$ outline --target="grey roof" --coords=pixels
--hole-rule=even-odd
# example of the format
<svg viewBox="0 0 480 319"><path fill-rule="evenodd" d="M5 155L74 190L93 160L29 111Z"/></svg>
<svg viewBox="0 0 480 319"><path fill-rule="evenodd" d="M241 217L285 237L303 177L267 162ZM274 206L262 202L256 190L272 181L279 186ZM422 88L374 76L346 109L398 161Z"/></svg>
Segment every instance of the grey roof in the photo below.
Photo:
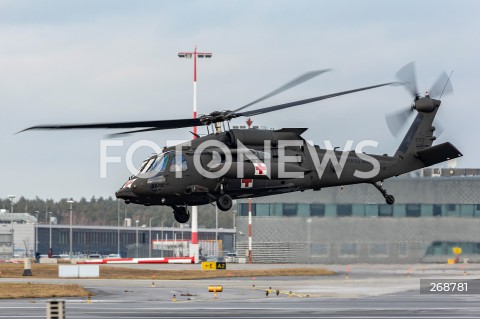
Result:
<svg viewBox="0 0 480 319"><path fill-rule="evenodd" d="M3 223L10 223L13 217L13 222L18 223L36 223L37 221L35 217L29 214L25 213L13 213L13 214L9 212L0 212L0 222Z"/></svg>

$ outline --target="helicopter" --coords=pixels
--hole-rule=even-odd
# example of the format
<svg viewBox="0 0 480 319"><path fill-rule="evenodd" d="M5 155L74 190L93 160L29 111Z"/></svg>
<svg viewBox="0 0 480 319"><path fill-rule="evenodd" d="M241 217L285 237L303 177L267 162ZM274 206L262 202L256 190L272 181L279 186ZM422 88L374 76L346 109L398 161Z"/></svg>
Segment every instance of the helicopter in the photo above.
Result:
<svg viewBox="0 0 480 319"><path fill-rule="evenodd" d="M112 134L112 136L160 130L206 126L209 134L203 136L193 133L195 138L188 142L170 147L165 147L162 152L146 159L135 174L114 194L127 203L171 206L176 222L185 223L191 218L187 207L215 203L220 210L227 211L232 208L234 199L251 198L308 190L318 191L323 188L363 183L371 184L379 191L389 205L393 205L396 199L383 188L383 180L462 156L458 149L448 142L432 146L436 138L433 134L436 129L433 122L441 104L441 96L453 92L449 77L443 72L425 96L421 96L417 88L414 62L403 67L396 75L400 82L389 82L271 106L248 111L243 110L248 107L300 84L328 71L324 70L311 71L300 76L262 97L233 111L216 111L196 118L114 123L37 125L23 130L94 129L135 129ZM311 145L301 136L308 128L284 128L275 130L257 129L230 129L229 121L239 117L250 117L348 94L397 84L403 85L413 97L412 105L404 110L386 116L388 128L395 135L407 124L411 115L416 115L394 156L369 154L363 152L321 148L317 145Z"/></svg>

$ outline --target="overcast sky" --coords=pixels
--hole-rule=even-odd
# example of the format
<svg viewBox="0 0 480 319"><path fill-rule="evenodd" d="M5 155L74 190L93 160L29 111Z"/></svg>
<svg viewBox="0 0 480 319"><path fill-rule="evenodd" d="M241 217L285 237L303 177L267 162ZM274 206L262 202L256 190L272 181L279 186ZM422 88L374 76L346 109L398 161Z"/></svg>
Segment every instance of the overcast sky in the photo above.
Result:
<svg viewBox="0 0 480 319"><path fill-rule="evenodd" d="M442 71L454 71L452 79L454 94L444 98L438 117L445 129L438 142L451 141L465 156L457 162L459 167L480 167L479 129L478 120L480 114L479 69L480 4L476 1L158 1L2 1L0 5L0 101L2 113L0 130L1 198L13 193L17 196L48 198L111 196L130 176L124 160L128 147L140 140L150 140L162 146L170 139L190 139L188 128L133 135L123 139L123 147L109 147L108 156L122 156L122 163L108 165L106 178L100 178L100 143L109 132L105 130L79 131L36 131L13 135L18 131L33 125L57 123L79 123L183 118L191 116L193 89L193 61L177 58L178 51L192 50L196 44L199 50L213 52L213 59L198 62L198 113L238 108L307 71L328 68L334 69L303 85L261 103L260 107L394 80L395 73L408 62L416 60L419 90L426 91ZM356 142L366 139L379 141L379 147L368 152L394 154L402 137L391 137L384 119L385 114L407 107L412 101L407 91L400 87L385 87L252 118L255 124L270 128L297 127L310 128L303 136L321 145L326 139L341 147L349 140ZM142 147L135 154L136 164L153 151ZM243 125L245 119L236 119L232 125Z"/></svg>

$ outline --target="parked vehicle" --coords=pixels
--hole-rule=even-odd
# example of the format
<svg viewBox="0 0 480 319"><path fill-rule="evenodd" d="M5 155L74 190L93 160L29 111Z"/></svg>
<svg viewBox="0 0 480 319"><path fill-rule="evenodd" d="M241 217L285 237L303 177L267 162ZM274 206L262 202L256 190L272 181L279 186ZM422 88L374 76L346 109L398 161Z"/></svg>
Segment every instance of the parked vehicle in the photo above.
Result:
<svg viewBox="0 0 480 319"><path fill-rule="evenodd" d="M229 252L225 257L225 262L234 263L238 262L237 255L235 252Z"/></svg>

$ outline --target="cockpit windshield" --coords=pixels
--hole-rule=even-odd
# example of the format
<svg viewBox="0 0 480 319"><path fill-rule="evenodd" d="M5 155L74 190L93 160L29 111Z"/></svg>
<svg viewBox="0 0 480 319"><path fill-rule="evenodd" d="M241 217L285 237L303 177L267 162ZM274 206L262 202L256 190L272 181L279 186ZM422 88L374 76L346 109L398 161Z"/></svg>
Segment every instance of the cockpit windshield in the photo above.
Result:
<svg viewBox="0 0 480 319"><path fill-rule="evenodd" d="M164 173L166 169L167 165L170 155L166 153L162 153L152 157L148 159L146 164L142 167L139 173L139 175L146 174L152 175L156 175L159 173Z"/></svg>
<svg viewBox="0 0 480 319"><path fill-rule="evenodd" d="M144 162L141 167L139 173L140 174L146 173L146 172L150 166L151 166L154 161L155 161L156 157L153 157Z"/></svg>

